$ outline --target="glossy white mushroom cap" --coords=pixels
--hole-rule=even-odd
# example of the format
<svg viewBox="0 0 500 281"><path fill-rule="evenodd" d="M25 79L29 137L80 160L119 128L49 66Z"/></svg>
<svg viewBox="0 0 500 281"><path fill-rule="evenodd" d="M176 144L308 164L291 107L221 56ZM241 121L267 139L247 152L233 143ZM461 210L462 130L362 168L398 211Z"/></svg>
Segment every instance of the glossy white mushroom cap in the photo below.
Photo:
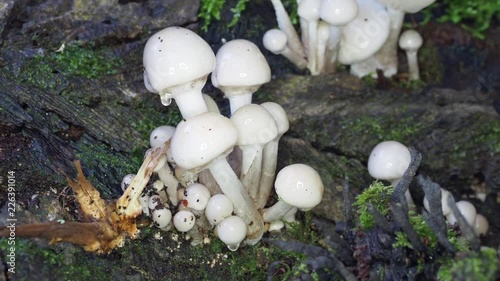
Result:
<svg viewBox="0 0 500 281"><path fill-rule="evenodd" d="M275 183L275 190L281 200L289 205L294 206L304 211L308 211L320 203L324 191L324 187L321 179L316 170L305 164L292 164L282 169L277 175Z"/></svg>
<svg viewBox="0 0 500 281"><path fill-rule="evenodd" d="M187 211L183 210L178 212L174 215L173 222L174 226L178 231L182 232L186 232L190 230L194 227L196 220L196 219L193 213L189 211Z"/></svg>
<svg viewBox="0 0 500 281"><path fill-rule="evenodd" d="M148 200L148 208L151 210L158 208L156 207L162 204L161 197L159 195L155 194L151 196L150 196Z"/></svg>
<svg viewBox="0 0 500 281"><path fill-rule="evenodd" d="M199 183L195 183L190 185L184 190L183 197L183 205L189 208L196 210L204 210L211 196L210 192L206 186Z"/></svg>
<svg viewBox="0 0 500 281"><path fill-rule="evenodd" d="M175 131L175 127L167 125L163 125L165 126L160 126L154 129L150 134L150 148L154 148L158 147L162 145L173 136Z"/></svg>
<svg viewBox="0 0 500 281"><path fill-rule="evenodd" d="M405 13L416 13L435 2L437 0L421 0L417 1L413 0L379 0L381 3L392 9L401 11Z"/></svg>
<svg viewBox="0 0 500 281"><path fill-rule="evenodd" d="M415 30L411 29L405 31L400 35L399 42L399 47L402 49L406 51L414 52L418 50L422 45L423 43L423 39L419 33Z"/></svg>
<svg viewBox="0 0 500 281"><path fill-rule="evenodd" d="M300 17L308 21L314 21L319 20L320 14L320 10L321 0L303 0L299 3L298 7L297 12L299 16Z"/></svg>
<svg viewBox="0 0 500 281"><path fill-rule="evenodd" d="M149 91L156 93L164 92L168 88L184 83L199 79L204 79L208 74L214 70L216 61L215 56L211 48L202 38L192 31L188 29L180 27L168 27L152 35L145 45L143 56L145 83Z"/></svg>
<svg viewBox="0 0 500 281"><path fill-rule="evenodd" d="M408 167L411 159L410 152L406 146L396 141L385 141L376 145L371 152L368 161L368 170L370 175L376 179L393 181L401 178Z"/></svg>
<svg viewBox="0 0 500 281"><path fill-rule="evenodd" d="M271 77L271 73L270 68L264 56L256 45L248 40L241 39L237 39L228 42L219 49L216 56L217 61L217 65L212 74L211 79L215 86L225 91L226 88L231 88L231 93L225 93L226 95L231 94L239 94L238 90L233 88L241 88L241 93L247 93L250 87L252 92L258 89L259 86L270 81Z"/></svg>
<svg viewBox="0 0 500 281"><path fill-rule="evenodd" d="M213 225L215 225L222 221L225 218L231 215L233 211L233 204L227 196L223 194L216 194L210 198L205 209L205 214L209 222Z"/></svg>
<svg viewBox="0 0 500 281"><path fill-rule="evenodd" d="M160 208L162 209L157 209L153 211L152 216L153 221L156 227L160 228L164 228L165 227L171 222L172 218L172 214L170 210L166 208Z"/></svg>
<svg viewBox="0 0 500 281"><path fill-rule="evenodd" d="M266 32L263 37L263 44L266 49L275 54L280 54L285 49L287 41L287 37L286 35L282 30L278 29L271 29Z"/></svg>
<svg viewBox="0 0 500 281"><path fill-rule="evenodd" d="M356 0L322 0L319 10L319 14L321 19L330 24L337 26L341 26L345 25L351 21L355 18L358 12L358 5Z"/></svg>
<svg viewBox="0 0 500 281"><path fill-rule="evenodd" d="M265 108L273 117L277 125L278 129L278 134L281 135L288 131L289 127L289 121L286 113L282 106L277 103L273 102L266 102L261 104L261 106Z"/></svg>
<svg viewBox="0 0 500 281"><path fill-rule="evenodd" d="M448 205L448 198L450 195L449 191L445 189L441 188L441 198L442 212L444 216L446 216L451 213L451 209ZM427 198L425 197L424 196L423 204L425 209L430 212L429 207L429 203Z"/></svg>
<svg viewBox="0 0 500 281"><path fill-rule="evenodd" d="M487 234L489 227L489 223L487 219L482 215L481 214L477 214L475 219L473 227L475 232L477 236L485 235Z"/></svg>
<svg viewBox="0 0 500 281"><path fill-rule="evenodd" d="M343 27L338 54L338 59L340 63L348 65L367 59L376 53L383 45L386 41L389 35L390 25L389 15L385 7L376 0L358 0L359 9L356 17Z"/></svg>
<svg viewBox="0 0 500 281"><path fill-rule="evenodd" d="M240 108L232 115L230 119L235 125L238 130L238 138L237 145L264 144L272 140L278 136L278 127L271 113L262 106L255 104L249 104Z"/></svg>
<svg viewBox="0 0 500 281"><path fill-rule="evenodd" d="M212 160L219 156L230 152L237 141L238 135L237 129L229 119L219 114L208 112L191 117L181 122L177 125L176 131L171 142L171 150L172 156L177 165L188 170L207 165Z"/></svg>
<svg viewBox="0 0 500 281"><path fill-rule="evenodd" d="M135 176L135 174L127 174L127 175L123 177L121 184L121 188L123 192L127 189L130 184Z"/></svg>
<svg viewBox="0 0 500 281"><path fill-rule="evenodd" d="M467 222L470 226L474 226L475 219L477 213L475 208L472 203L471 203L467 201L463 200L455 203L458 209ZM449 224L451 225L456 224L457 220L453 212L449 212L451 213L446 217Z"/></svg>
<svg viewBox="0 0 500 281"><path fill-rule="evenodd" d="M229 250L233 251L237 250L241 242L245 239L247 231L246 224L244 220L237 216L229 216L220 222L217 226L217 232L219 237L227 246Z"/></svg>

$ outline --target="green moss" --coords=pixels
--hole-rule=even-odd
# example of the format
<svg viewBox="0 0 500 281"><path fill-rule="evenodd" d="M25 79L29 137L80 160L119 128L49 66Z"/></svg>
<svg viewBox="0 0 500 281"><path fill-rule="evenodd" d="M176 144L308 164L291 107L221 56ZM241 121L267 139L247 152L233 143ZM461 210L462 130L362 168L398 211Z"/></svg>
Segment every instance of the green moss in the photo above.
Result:
<svg viewBox="0 0 500 281"><path fill-rule="evenodd" d="M320 245L320 239L317 232L312 229L312 212L304 212L304 217L303 221L296 221L292 223L288 223L287 233L295 240L308 244L315 245Z"/></svg>
<svg viewBox="0 0 500 281"><path fill-rule="evenodd" d="M462 280L469 280L482 281L495 280L495 276L498 269L498 260L495 249L490 248L486 248L478 252L467 252L458 253L454 259L450 259L442 264L438 272L437 277L439 281Z"/></svg>
<svg viewBox="0 0 500 281"><path fill-rule="evenodd" d="M354 206L357 207L357 212L359 216L359 220L362 228L366 230L371 228L375 226L375 222L371 214L368 210L367 204L369 203L373 205L383 216L387 215L390 211L390 198L393 191L393 187L384 185L382 182L376 181L371 184L369 188L365 189L361 194L357 196Z"/></svg>
<svg viewBox="0 0 500 281"><path fill-rule="evenodd" d="M431 248L435 248L437 244L437 238L433 231L423 218L422 214L417 214L413 211L409 211L409 220L415 230L420 238L425 241L426 245ZM402 247L413 248L410 242L405 234L401 232L396 232L396 240L392 247Z"/></svg>

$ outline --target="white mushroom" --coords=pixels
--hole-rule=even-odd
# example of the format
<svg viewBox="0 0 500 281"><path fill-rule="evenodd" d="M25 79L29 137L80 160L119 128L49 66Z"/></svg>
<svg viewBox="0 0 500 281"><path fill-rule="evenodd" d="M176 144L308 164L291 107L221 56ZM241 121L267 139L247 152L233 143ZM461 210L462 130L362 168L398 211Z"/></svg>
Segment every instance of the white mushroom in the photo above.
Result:
<svg viewBox="0 0 500 281"><path fill-rule="evenodd" d="M135 176L135 174L127 174L127 175L123 177L121 184L121 188L124 193L126 189L127 189L130 184Z"/></svg>
<svg viewBox="0 0 500 281"><path fill-rule="evenodd" d="M192 31L188 29L180 27L168 27L152 35L146 44L143 55L144 73L145 84L148 90L154 93L159 93L163 104L166 105L170 104L171 98L175 99L181 113L184 118L199 114L208 111L207 107L202 97L201 90L206 82L207 77L215 68L215 56L211 48L202 38Z"/></svg>
<svg viewBox="0 0 500 281"><path fill-rule="evenodd" d="M236 251L239 247L240 243L244 240L247 232L247 226L244 220L237 216L229 216L220 222L217 226L217 233L219 238L227 245L228 249L232 251Z"/></svg>
<svg viewBox="0 0 500 281"><path fill-rule="evenodd" d="M213 113L207 112L190 118L179 123L171 142L172 155L176 163L181 167L189 170L194 169L198 171L208 168L214 177L224 194L229 197L233 204L237 215L244 219L249 226L248 231L248 243L257 243L262 236L263 230L263 224L262 219L240 181L225 158L232 150L237 141L238 133L233 123L227 117Z"/></svg>
<svg viewBox="0 0 500 281"><path fill-rule="evenodd" d="M476 234L477 235L479 236L486 235L488 232L489 227L489 223L487 219L482 215L481 214L477 214L475 219L473 227Z"/></svg>
<svg viewBox="0 0 500 281"><path fill-rule="evenodd" d="M198 183L194 183L186 188L184 191L183 202L182 202L184 206L199 211L204 210L211 196L209 191L205 185Z"/></svg>
<svg viewBox="0 0 500 281"><path fill-rule="evenodd" d="M248 104L239 109L232 115L231 120L235 125L238 130L238 139L237 143L242 152L241 169L241 173L240 178L250 197L255 201L257 197L259 182L260 182L262 167L262 158L264 146L278 136L278 128L275 120L269 111L260 105L252 104Z"/></svg>
<svg viewBox="0 0 500 281"><path fill-rule="evenodd" d="M272 116L277 124L278 134L275 138L266 144L263 151L262 162L262 170L257 195L256 205L258 209L262 209L265 205L269 196L270 196L272 190L276 172L279 141L283 134L289 130L289 121L285 110L278 104L274 102L265 102L260 105L267 110Z"/></svg>
<svg viewBox="0 0 500 281"><path fill-rule="evenodd" d="M302 69L307 66L307 62L304 57L295 52L290 48L288 47L287 42L287 36L282 30L278 29L271 29L266 32L263 37L263 44L265 48L274 54L278 55L282 55L295 65L297 68Z"/></svg>
<svg viewBox="0 0 500 281"><path fill-rule="evenodd" d="M195 225L196 220L195 216L192 212L184 210L178 212L174 215L173 222L174 226L178 231L182 232L186 232L192 229Z"/></svg>
<svg viewBox="0 0 500 281"><path fill-rule="evenodd" d="M472 203L471 203L467 201L464 200L456 202L456 206L466 221L470 226L474 226L475 221L477 212L475 208ZM446 217L449 224L454 225L457 221L457 219L452 211Z"/></svg>
<svg viewBox="0 0 500 281"><path fill-rule="evenodd" d="M233 204L227 196L223 194L216 194L210 198L208 202L205 210L205 214L209 222L213 225L215 225L222 221L225 218L231 215L233 211Z"/></svg>
<svg viewBox="0 0 500 281"><path fill-rule="evenodd" d="M163 125L156 128L150 133L150 148L154 148L158 147L162 145L172 137L175 132L175 127L167 125ZM172 162L173 162L171 155L170 149L168 149L167 152L167 161Z"/></svg>
<svg viewBox="0 0 500 281"><path fill-rule="evenodd" d="M166 208L161 208L153 211L152 216L153 221L156 227L161 228L161 229L167 227L170 223L172 219L172 215L170 210Z"/></svg>
<svg viewBox="0 0 500 281"><path fill-rule="evenodd" d="M371 152L368 161L368 170L370 175L375 179L384 180L391 182L392 186L396 186L409 166L411 158L408 148L404 145L396 141L385 141L376 145ZM414 205L414 204L408 189L405 194L409 205Z"/></svg>
<svg viewBox="0 0 500 281"><path fill-rule="evenodd" d="M173 172L168 164L166 155L161 158L159 162L153 171L157 174L159 178L164 184L167 188L166 192L169 198L173 205L178 205L177 190L179 185L179 181L177 179L174 175Z"/></svg>
<svg viewBox="0 0 500 281"><path fill-rule="evenodd" d="M317 33L319 17L319 11L321 0L302 0L298 6L297 12L300 18L307 22L307 28L301 32L306 33L307 42L303 42L304 45L307 45L307 54L308 68L312 75L318 75L317 68Z"/></svg>
<svg viewBox="0 0 500 281"><path fill-rule="evenodd" d="M231 114L244 105L251 103L253 93L258 90L261 85L270 81L271 77L271 73L270 68L264 56L255 44L247 40L242 39L238 39L227 42L219 49L216 56L217 65L211 76L211 80L214 86L222 90L230 102Z"/></svg>
<svg viewBox="0 0 500 281"><path fill-rule="evenodd" d="M275 205L263 211L263 218L265 222L271 222L282 219L284 216L294 208L297 208L303 211L308 211L320 203L324 191L324 187L321 179L319 175L314 169L307 165L303 164L292 164L282 169L277 175L275 185L275 189L280 199Z"/></svg>
<svg viewBox="0 0 500 281"><path fill-rule="evenodd" d="M364 60L373 55L380 49L389 36L389 22L386 8L376 0L358 0L358 12L355 18L343 27L338 54L338 59L340 63L348 65Z"/></svg>
<svg viewBox="0 0 500 281"><path fill-rule="evenodd" d="M399 47L406 52L409 70L409 80L420 80L418 61L417 56L418 49L422 46L423 40L419 33L415 30L405 30L401 35L399 41Z"/></svg>
<svg viewBox="0 0 500 281"><path fill-rule="evenodd" d="M445 217L446 216L451 213L451 209L448 204L448 198L450 195L449 191L445 189L441 188L441 197L442 213ZM423 204L425 209L430 213L429 204L427 197L424 197Z"/></svg>

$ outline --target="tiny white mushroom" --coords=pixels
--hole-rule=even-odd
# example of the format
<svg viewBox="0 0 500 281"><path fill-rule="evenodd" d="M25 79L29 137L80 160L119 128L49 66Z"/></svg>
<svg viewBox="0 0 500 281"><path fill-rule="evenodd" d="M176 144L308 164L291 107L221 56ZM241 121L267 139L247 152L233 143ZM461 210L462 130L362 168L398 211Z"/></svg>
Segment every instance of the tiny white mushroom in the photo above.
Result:
<svg viewBox="0 0 500 281"><path fill-rule="evenodd" d="M207 187L202 184L198 183L194 183L186 188L183 195L183 205L189 208L199 211L204 210L211 196L209 191Z"/></svg>
<svg viewBox="0 0 500 281"><path fill-rule="evenodd" d="M219 49L216 56L217 64L216 68L212 73L211 80L214 86L223 91L225 95L229 100L230 104L231 114L244 105L251 103L253 93L258 90L260 86L270 81L271 77L271 70L264 56L256 45L248 40L241 39L237 39L228 42Z"/></svg>
<svg viewBox="0 0 500 281"><path fill-rule="evenodd" d="M479 236L486 235L488 232L489 227L489 223L487 219L482 215L481 214L477 214L475 219L473 227L476 234L477 235Z"/></svg>
<svg viewBox="0 0 500 281"><path fill-rule="evenodd" d="M278 55L282 55L295 65L297 68L302 69L307 66L307 62L304 57L295 52L287 46L287 36L282 30L278 29L271 29L266 32L263 37L263 44L265 48L274 54Z"/></svg>
<svg viewBox="0 0 500 281"><path fill-rule="evenodd" d="M288 44L293 51L303 57L305 56L305 52L298 35L290 20L289 16L280 0L271 0L274 8L279 29L283 31L286 35L288 39L289 43Z"/></svg>
<svg viewBox="0 0 500 281"><path fill-rule="evenodd" d="M167 227L170 223L172 219L172 215L170 210L166 208L161 208L153 211L152 216L153 221L158 228L163 228Z"/></svg>
<svg viewBox="0 0 500 281"><path fill-rule="evenodd" d="M225 218L231 215L233 211L233 204L227 196L223 194L216 194L210 198L208 202L205 210L205 214L209 222L213 225L215 225L222 221Z"/></svg>
<svg viewBox="0 0 500 281"><path fill-rule="evenodd" d="M392 186L396 186L409 166L411 159L410 152L406 146L396 141L383 141L375 146L371 152L368 161L368 170L370 175L375 179L391 181ZM413 199L411 197L409 190L406 190L405 195L409 205L414 205Z"/></svg>
<svg viewBox="0 0 500 281"><path fill-rule="evenodd" d="M255 201L257 198L258 188L261 176L262 168L262 161L264 146L274 139L278 136L278 127L275 120L269 111L260 105L254 104L248 104L238 109L230 118L238 130L238 139L237 143L242 152L241 169L241 173L240 178L250 197Z"/></svg>
<svg viewBox="0 0 500 281"><path fill-rule="evenodd" d="M167 125L163 125L165 126L160 126L154 129L150 134L150 148L154 148L158 147L162 145L172 137L175 132L175 127ZM167 159L169 162L173 162L171 155L170 149L168 149L167 152Z"/></svg>
<svg viewBox="0 0 500 281"><path fill-rule="evenodd" d="M282 219L283 217L295 207L303 211L308 211L320 203L324 191L324 187L321 179L316 170L309 166L304 164L292 164L282 169L277 175L275 185L275 189L280 199L275 205L263 211L263 218L265 222L270 222Z"/></svg>
<svg viewBox="0 0 500 281"><path fill-rule="evenodd" d="M247 226L244 220L237 216L229 216L220 222L217 226L217 232L220 239L227 245L228 249L232 251L236 251L239 247L240 243L244 240L247 232Z"/></svg>
<svg viewBox="0 0 500 281"><path fill-rule="evenodd" d="M474 226L474 224L477 212L473 204L468 201L462 200L463 201L456 202L456 206L466 221L470 226ZM457 219L452 211L451 213L446 216L447 220L450 225L454 225L457 221Z"/></svg>
<svg viewBox="0 0 500 281"><path fill-rule="evenodd" d="M149 205L149 197L147 194L143 193L139 196L138 201L139 203L142 208L142 213L147 216L150 216Z"/></svg>
<svg viewBox="0 0 500 281"><path fill-rule="evenodd" d="M163 205L162 201L160 196L156 194L150 196L148 200L148 208L149 208L151 212L157 208L158 207Z"/></svg>
<svg viewBox="0 0 500 281"><path fill-rule="evenodd" d="M195 226L196 220L195 216L192 212L184 210L178 212L174 215L173 222L174 226L178 231L182 232L186 232L190 230Z"/></svg>
<svg viewBox="0 0 500 281"><path fill-rule="evenodd" d="M145 83L148 90L154 93L159 93L163 104L166 105L170 104L171 98L175 99L183 117L186 118L208 111L207 107L202 97L201 90L206 82L208 76L215 68L215 56L211 48L202 38L192 31L188 29L180 27L168 27L152 35L146 44L143 55L144 75Z"/></svg>
<svg viewBox="0 0 500 281"><path fill-rule="evenodd" d="M409 70L409 80L420 80L418 61L417 56L418 49L422 46L423 40L420 34L415 30L406 30L400 35L399 42L399 47L406 52Z"/></svg>
<svg viewBox="0 0 500 281"><path fill-rule="evenodd" d="M441 197L442 213L445 217L446 216L451 213L451 209L448 204L448 198L450 195L449 191L445 189L441 188ZM424 199L423 204L425 209L430 212L429 207L429 203L427 198L425 196Z"/></svg>
<svg viewBox="0 0 500 281"><path fill-rule="evenodd" d="M126 189L127 189L130 184L135 176L135 174L127 174L127 175L123 177L121 184L121 188L124 193Z"/></svg>

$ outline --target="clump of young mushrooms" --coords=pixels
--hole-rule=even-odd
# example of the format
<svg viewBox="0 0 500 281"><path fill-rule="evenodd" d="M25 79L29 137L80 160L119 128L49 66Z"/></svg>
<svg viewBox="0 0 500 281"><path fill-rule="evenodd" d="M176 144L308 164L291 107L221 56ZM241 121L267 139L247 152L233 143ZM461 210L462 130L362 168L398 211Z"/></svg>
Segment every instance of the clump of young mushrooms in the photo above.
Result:
<svg viewBox="0 0 500 281"><path fill-rule="evenodd" d="M375 77L380 69L385 77L390 77L397 73L398 67L397 53L398 45L408 53L409 80L419 80L414 43L407 43L406 33L401 34L403 41L399 41L405 13L415 13L432 4L435 0L414 1L408 0L393 1L385 0L298 0L298 14L300 18L301 40L292 25L289 17L280 0L271 0L276 13L278 29L271 29L264 34L263 41L265 48L275 54L280 54L284 56L300 69L307 67L312 75L335 72L338 64L349 65L351 74L358 77L370 75ZM420 35L415 35L415 31L410 31L413 38Z"/></svg>

